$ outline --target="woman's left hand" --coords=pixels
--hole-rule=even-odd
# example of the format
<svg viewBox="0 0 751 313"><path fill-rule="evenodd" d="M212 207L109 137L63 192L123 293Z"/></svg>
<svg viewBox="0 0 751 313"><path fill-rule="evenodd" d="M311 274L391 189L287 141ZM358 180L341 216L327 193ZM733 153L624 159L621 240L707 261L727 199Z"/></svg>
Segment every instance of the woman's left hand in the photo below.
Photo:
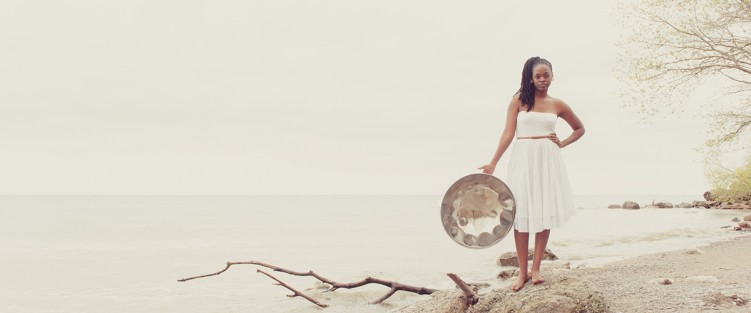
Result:
<svg viewBox="0 0 751 313"><path fill-rule="evenodd" d="M547 135L548 139L549 139L554 143L560 148L563 148L563 145L555 133L551 133Z"/></svg>

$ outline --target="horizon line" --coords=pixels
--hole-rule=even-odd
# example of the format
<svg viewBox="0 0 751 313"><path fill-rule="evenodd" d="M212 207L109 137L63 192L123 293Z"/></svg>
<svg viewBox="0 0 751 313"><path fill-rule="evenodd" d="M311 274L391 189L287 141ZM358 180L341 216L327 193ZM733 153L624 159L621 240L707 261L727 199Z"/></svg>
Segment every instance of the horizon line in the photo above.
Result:
<svg viewBox="0 0 751 313"><path fill-rule="evenodd" d="M136 193L110 194L98 194L94 193L90 194L80 193L32 193L4 194L0 193L0 196L114 196L203 196L431 196L442 195L443 193L438 194L428 193L379 193L347 194L325 193L312 193L308 194L302 193L298 194L290 193L246 194L239 194L229 193L225 194L219 193L180 193L140 194ZM581 194L572 194L575 196L684 196L695 195L691 193L602 193L583 193ZM697 194L701 197L703 195Z"/></svg>

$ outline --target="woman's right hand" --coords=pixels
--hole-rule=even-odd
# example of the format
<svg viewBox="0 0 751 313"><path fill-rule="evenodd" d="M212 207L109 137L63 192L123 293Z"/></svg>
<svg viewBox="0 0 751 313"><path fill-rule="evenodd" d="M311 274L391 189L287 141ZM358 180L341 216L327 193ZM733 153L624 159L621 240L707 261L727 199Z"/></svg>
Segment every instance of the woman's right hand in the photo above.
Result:
<svg viewBox="0 0 751 313"><path fill-rule="evenodd" d="M483 173L491 175L494 173L495 169L496 166L493 164L487 164L477 168L481 170L482 170Z"/></svg>

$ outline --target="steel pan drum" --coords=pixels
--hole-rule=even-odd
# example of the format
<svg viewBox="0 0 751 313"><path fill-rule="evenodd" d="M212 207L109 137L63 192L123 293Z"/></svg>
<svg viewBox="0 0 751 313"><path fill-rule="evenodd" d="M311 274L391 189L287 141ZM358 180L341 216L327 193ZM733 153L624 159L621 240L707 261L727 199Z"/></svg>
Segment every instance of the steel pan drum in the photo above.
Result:
<svg viewBox="0 0 751 313"><path fill-rule="evenodd" d="M486 248L494 245L504 238L513 226L516 209L514 197L507 185L494 176L486 174L471 174L458 180L449 188L444 197L441 208L441 220L447 234L457 243L468 248Z"/></svg>

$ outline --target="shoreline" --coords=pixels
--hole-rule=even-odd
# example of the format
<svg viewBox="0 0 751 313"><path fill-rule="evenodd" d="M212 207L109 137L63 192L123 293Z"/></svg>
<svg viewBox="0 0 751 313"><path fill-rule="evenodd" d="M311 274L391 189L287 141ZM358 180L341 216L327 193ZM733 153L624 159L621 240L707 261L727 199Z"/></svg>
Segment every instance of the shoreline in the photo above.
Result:
<svg viewBox="0 0 751 313"><path fill-rule="evenodd" d="M596 267L583 267L571 269L570 274L588 281L601 292L609 304L612 312L700 312L710 310L721 310L725 312L749 312L751 295L751 253L747 253L751 245L751 234L740 234L739 236L718 241L695 248L648 254L609 263Z"/></svg>
<svg viewBox="0 0 751 313"><path fill-rule="evenodd" d="M723 210L715 208L711 208L706 210L727 213L738 213L737 220L732 219L728 219L726 224L718 228L718 232L726 232L728 237L720 238L713 238L705 242L695 243L686 247L671 248L663 251L649 252L624 256L614 256L604 257L606 260L596 259L568 260L562 260L571 264L571 268L587 267L596 268L602 267L612 263L622 262L636 258L649 255L665 253L694 248L699 248L726 241L732 240L745 234L751 235L748 228L742 229L738 227L743 221L743 216L751 216L751 210L745 209ZM646 207L639 210L666 210L655 207ZM672 208L667 210L683 210L683 208ZM691 208L694 209L701 209L699 208Z"/></svg>
<svg viewBox="0 0 751 313"><path fill-rule="evenodd" d="M419 300L391 312L407 313L446 312L544 312L557 310L561 312L623 313L636 312L696 312L717 311L734 313L751 311L751 252L751 232L726 230L735 236L666 251L651 252L595 265L572 266L571 260L543 261L542 270L546 282L538 285L528 283L518 292L511 292L508 288L519 272L511 267L500 267L499 273L510 270L506 279L497 278L494 282L475 282L479 287L480 303L470 308L462 301L460 291L452 289L439 290L428 299Z"/></svg>

